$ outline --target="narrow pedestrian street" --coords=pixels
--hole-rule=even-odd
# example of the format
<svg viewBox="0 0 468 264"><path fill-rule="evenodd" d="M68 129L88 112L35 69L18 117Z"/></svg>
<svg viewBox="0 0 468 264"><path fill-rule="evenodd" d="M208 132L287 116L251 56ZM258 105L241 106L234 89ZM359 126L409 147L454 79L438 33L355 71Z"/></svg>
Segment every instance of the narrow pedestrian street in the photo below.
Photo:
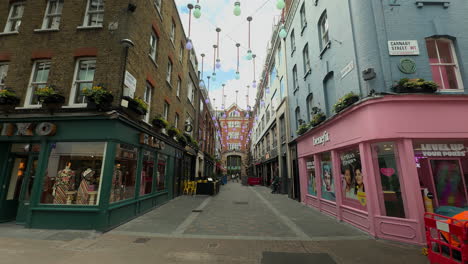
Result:
<svg viewBox="0 0 468 264"><path fill-rule="evenodd" d="M250 187L231 182L221 187L221 192L216 196L181 196L113 230L103 234L89 231L78 231L64 230L58 231L27 229L10 224L0 224L0 264L28 263L34 259L36 264L75 263L256 263L266 264L289 263L376 263L426 263L426 259L421 253L420 247L406 245L375 239L347 224L338 222L334 219L310 209L282 195L270 193L270 189L258 186Z"/></svg>

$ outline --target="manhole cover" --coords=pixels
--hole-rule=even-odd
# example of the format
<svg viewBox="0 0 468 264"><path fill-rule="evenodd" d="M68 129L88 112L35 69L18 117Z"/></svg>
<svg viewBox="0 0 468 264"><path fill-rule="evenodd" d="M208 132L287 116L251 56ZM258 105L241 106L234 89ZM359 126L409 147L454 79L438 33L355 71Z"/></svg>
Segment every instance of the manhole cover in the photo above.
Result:
<svg viewBox="0 0 468 264"><path fill-rule="evenodd" d="M149 241L151 239L149 238L139 238L135 240L134 243L145 243Z"/></svg>
<svg viewBox="0 0 468 264"><path fill-rule="evenodd" d="M322 253L297 253L275 252L263 252L261 264L280 264L287 263L316 264L318 263L323 264L337 264L328 254Z"/></svg>
<svg viewBox="0 0 468 264"><path fill-rule="evenodd" d="M195 209L191 211L194 212L199 212L197 213L204 211L199 209Z"/></svg>
<svg viewBox="0 0 468 264"><path fill-rule="evenodd" d="M235 201L234 204L242 205L246 205L249 203L247 202L239 201Z"/></svg>

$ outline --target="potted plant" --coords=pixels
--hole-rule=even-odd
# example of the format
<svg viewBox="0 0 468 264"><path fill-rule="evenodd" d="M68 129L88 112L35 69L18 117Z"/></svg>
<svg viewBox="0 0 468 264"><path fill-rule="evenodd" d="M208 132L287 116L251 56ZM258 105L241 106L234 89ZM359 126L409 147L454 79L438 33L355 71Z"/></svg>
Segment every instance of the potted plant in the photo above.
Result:
<svg viewBox="0 0 468 264"><path fill-rule="evenodd" d="M402 78L397 84L393 86L393 90L397 93L434 93L436 92L438 88L438 84L432 81L426 81L423 79L414 79Z"/></svg>
<svg viewBox="0 0 468 264"><path fill-rule="evenodd" d="M167 135L168 133L169 137L174 138L174 137L179 135L180 133L180 131L175 127L174 126L170 127L167 131Z"/></svg>
<svg viewBox="0 0 468 264"><path fill-rule="evenodd" d="M177 136L177 140L182 147L188 146L187 145L187 141L186 136L182 134L178 134Z"/></svg>
<svg viewBox="0 0 468 264"><path fill-rule="evenodd" d="M162 117L160 116L156 116L152 121L153 126L159 131L168 127L169 125L168 121Z"/></svg>
<svg viewBox="0 0 468 264"><path fill-rule="evenodd" d="M326 118L326 117L324 113L322 112L318 112L320 113L315 114L312 119L310 123L310 125L314 127L319 125L320 124L327 119Z"/></svg>
<svg viewBox="0 0 468 264"><path fill-rule="evenodd" d="M296 131L298 135L301 135L305 133L309 130L310 126L310 124L304 123L306 124L302 124L300 125L298 130Z"/></svg>
<svg viewBox="0 0 468 264"><path fill-rule="evenodd" d="M43 108L45 108L51 111L54 111L60 108L65 102L65 97L59 94L57 90L54 86L49 86L42 88L38 88L35 92L35 94L38 98L39 102L42 103Z"/></svg>
<svg viewBox="0 0 468 264"><path fill-rule="evenodd" d="M7 88L3 89L0 89L0 111L10 112L11 111L19 104L20 100L16 95L14 92Z"/></svg>
<svg viewBox="0 0 468 264"><path fill-rule="evenodd" d="M335 113L338 113L344 109L350 106L356 102L359 101L359 96L355 94L352 91L341 98L339 100L336 104L335 102L334 109Z"/></svg>
<svg viewBox="0 0 468 264"><path fill-rule="evenodd" d="M113 99L114 99L113 95L101 85L96 85L98 86L94 86L91 88L85 88L83 89L83 93L85 96L87 100L88 108L100 110L98 111L106 111L111 109Z"/></svg>
<svg viewBox="0 0 468 264"><path fill-rule="evenodd" d="M146 102L140 98L138 96L137 98L131 99L129 99L129 101L128 108L134 112L139 115L144 115L146 114L148 110L148 106Z"/></svg>

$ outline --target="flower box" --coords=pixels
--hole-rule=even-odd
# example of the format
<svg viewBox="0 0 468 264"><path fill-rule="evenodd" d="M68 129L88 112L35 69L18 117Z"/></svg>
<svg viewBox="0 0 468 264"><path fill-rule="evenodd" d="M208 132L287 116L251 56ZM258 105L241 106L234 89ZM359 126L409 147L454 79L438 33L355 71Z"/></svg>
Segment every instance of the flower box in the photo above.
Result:
<svg viewBox="0 0 468 264"><path fill-rule="evenodd" d="M152 122L153 126L159 131L168 127L169 124L168 123L164 118L160 117L157 117L152 120Z"/></svg>
<svg viewBox="0 0 468 264"><path fill-rule="evenodd" d="M169 128L167 131L167 135L168 133L169 137L173 138L178 135L180 134L180 132L177 128L173 127Z"/></svg>
<svg viewBox="0 0 468 264"><path fill-rule="evenodd" d="M14 110L17 105L19 104L20 100L14 93L7 90L0 90L0 111L6 112L10 112Z"/></svg>
<svg viewBox="0 0 468 264"><path fill-rule="evenodd" d="M145 115L147 112L147 110L140 106L140 105L137 101L133 100L129 100L128 107L129 109L138 115Z"/></svg>
<svg viewBox="0 0 468 264"><path fill-rule="evenodd" d="M359 96L351 92L347 94L338 100L338 102L334 105L334 109L335 113L338 113L347 108L353 104L359 101Z"/></svg>
<svg viewBox="0 0 468 264"><path fill-rule="evenodd" d="M112 102L114 98L113 95L109 94L102 96L100 101L99 102L96 102L95 98L91 97L86 97L87 103L87 107L90 109L95 109L99 111L108 111L112 109Z"/></svg>
<svg viewBox="0 0 468 264"><path fill-rule="evenodd" d="M434 82L430 81L426 81L423 79L409 79L406 78L402 79L395 85L393 87L394 92L399 93L434 93L438 90L438 85Z"/></svg>
<svg viewBox="0 0 468 264"><path fill-rule="evenodd" d="M39 96L38 98L41 103L43 108L48 110L51 111L55 111L61 108L65 102L65 97L61 95L57 94L52 94L54 95L44 96Z"/></svg>
<svg viewBox="0 0 468 264"><path fill-rule="evenodd" d="M315 115L314 116L310 124L314 127L317 126L326 120L326 116L322 113L319 113Z"/></svg>

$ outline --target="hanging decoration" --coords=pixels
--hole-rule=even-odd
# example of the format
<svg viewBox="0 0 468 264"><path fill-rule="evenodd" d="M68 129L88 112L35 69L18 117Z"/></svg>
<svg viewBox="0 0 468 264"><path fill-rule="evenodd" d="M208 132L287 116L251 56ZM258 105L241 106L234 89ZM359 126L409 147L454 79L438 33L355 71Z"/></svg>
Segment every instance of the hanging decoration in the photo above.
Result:
<svg viewBox="0 0 468 264"><path fill-rule="evenodd" d="M236 43L237 51L237 69L235 79L238 80L240 79L240 75L239 68L240 64L239 57L240 53L239 49L240 45L239 43Z"/></svg>
<svg viewBox="0 0 468 264"><path fill-rule="evenodd" d="M256 78L256 68L255 61L256 55L254 54L252 55L253 61L253 67L254 79L252 85L253 88L256 88L257 87Z"/></svg>
<svg viewBox="0 0 468 264"><path fill-rule="evenodd" d="M222 84L222 102L221 109L224 110L225 108L225 97L224 92L225 84Z"/></svg>
<svg viewBox="0 0 468 264"><path fill-rule="evenodd" d="M268 87L267 86L265 91L267 95L268 94L270 93L270 88Z"/></svg>
<svg viewBox="0 0 468 264"><path fill-rule="evenodd" d="M285 1L283 0L277 0L276 7L281 10L285 7Z"/></svg>
<svg viewBox="0 0 468 264"><path fill-rule="evenodd" d="M187 42L185 47L187 50L191 50L193 47L193 45L190 38L191 32L191 18L192 10L194 7L192 3L189 3L187 6L187 7L189 10L189 24L188 35Z"/></svg>
<svg viewBox="0 0 468 264"><path fill-rule="evenodd" d="M248 26L248 49L246 57L247 60L252 60L252 56L251 43L250 35L251 29L250 31L251 27L251 22L253 19L250 15L248 18L247 16Z"/></svg>
<svg viewBox="0 0 468 264"><path fill-rule="evenodd" d="M199 19L201 16L201 7L199 3L199 0L197 0L197 4L195 6L194 13L193 13L195 18Z"/></svg>
<svg viewBox="0 0 468 264"><path fill-rule="evenodd" d="M216 53L217 45L215 45L217 44L213 45L214 52L213 61L213 69L212 80L215 81L216 81L216 63L215 61L216 57Z"/></svg>
<svg viewBox="0 0 468 264"><path fill-rule="evenodd" d="M200 56L201 56L202 64L201 79L199 84L200 88L205 88L205 84L203 79L204 67L204 60L205 54L202 53Z"/></svg>
<svg viewBox="0 0 468 264"><path fill-rule="evenodd" d="M233 12L235 16L240 16L241 14L240 1L236 1L234 5L234 10Z"/></svg>
<svg viewBox="0 0 468 264"><path fill-rule="evenodd" d="M240 114L239 113L237 110L238 104L238 92L240 91L236 90L235 93L236 91L236 107L234 111L234 112L236 116Z"/></svg>
<svg viewBox="0 0 468 264"><path fill-rule="evenodd" d="M219 52L220 48L219 39L219 35L221 31L221 29L220 28L216 28L217 36L217 56L216 63L215 65L217 69L220 69L221 68L221 64Z"/></svg>
<svg viewBox="0 0 468 264"><path fill-rule="evenodd" d="M284 20L284 16L285 10L282 10L281 16L281 20L282 24L279 32L279 37L283 39L285 39L287 37L287 33L286 28L284 22L285 22Z"/></svg>
<svg viewBox="0 0 468 264"><path fill-rule="evenodd" d="M210 78L212 77L208 76L207 75L208 84L207 99L206 97L205 102L207 105L210 101L209 97L210 87Z"/></svg>

